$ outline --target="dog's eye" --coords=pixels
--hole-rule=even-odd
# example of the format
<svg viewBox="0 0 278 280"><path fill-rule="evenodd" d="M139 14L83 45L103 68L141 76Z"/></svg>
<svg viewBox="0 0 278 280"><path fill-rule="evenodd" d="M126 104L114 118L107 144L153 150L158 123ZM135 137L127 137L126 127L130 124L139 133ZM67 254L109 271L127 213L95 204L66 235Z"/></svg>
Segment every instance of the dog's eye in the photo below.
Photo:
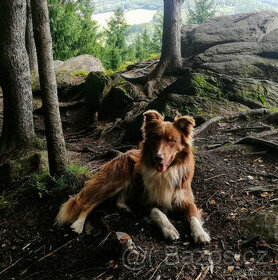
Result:
<svg viewBox="0 0 278 280"><path fill-rule="evenodd" d="M167 142L171 143L175 143L177 142L173 139L169 139L168 137Z"/></svg>

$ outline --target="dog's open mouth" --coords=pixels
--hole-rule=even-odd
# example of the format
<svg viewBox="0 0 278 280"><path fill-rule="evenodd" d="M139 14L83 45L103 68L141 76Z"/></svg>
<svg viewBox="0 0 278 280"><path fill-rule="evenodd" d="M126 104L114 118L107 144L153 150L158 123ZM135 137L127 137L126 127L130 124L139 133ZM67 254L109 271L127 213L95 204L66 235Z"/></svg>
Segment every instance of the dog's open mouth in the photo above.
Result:
<svg viewBox="0 0 278 280"><path fill-rule="evenodd" d="M167 165L165 164L158 164L157 162L156 166L156 170L160 173L164 172L167 168Z"/></svg>

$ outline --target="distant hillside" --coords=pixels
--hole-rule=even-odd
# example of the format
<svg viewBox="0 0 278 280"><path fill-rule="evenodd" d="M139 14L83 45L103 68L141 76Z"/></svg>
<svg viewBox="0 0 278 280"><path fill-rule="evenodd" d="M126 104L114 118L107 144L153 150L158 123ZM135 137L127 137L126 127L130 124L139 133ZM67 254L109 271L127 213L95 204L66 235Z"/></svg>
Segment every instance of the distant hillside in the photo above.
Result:
<svg viewBox="0 0 278 280"><path fill-rule="evenodd" d="M217 6L218 14L227 14L244 12L248 12L257 10L278 9L278 0L216 0L215 2ZM157 10L163 8L163 0L122 0L118 1L108 0L94 0L95 6L95 13L111 12L116 8L120 6L126 10L142 9L146 9ZM184 4L184 8L186 8L188 0L185 0ZM189 0L191 4L194 0Z"/></svg>

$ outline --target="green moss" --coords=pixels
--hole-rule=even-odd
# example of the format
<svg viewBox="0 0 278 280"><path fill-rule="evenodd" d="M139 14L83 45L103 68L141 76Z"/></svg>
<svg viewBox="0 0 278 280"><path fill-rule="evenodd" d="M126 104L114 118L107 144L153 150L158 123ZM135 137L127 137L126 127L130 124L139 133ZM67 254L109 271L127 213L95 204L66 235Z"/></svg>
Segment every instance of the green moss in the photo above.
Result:
<svg viewBox="0 0 278 280"><path fill-rule="evenodd" d="M212 97L216 97L220 98L222 94L222 92L220 88L207 81L203 75L199 73L193 75L192 80L193 88L194 86L197 95L199 96L206 97L206 96L211 98Z"/></svg>
<svg viewBox="0 0 278 280"><path fill-rule="evenodd" d="M246 67L242 70L241 75L242 78L256 77L260 77L260 76L264 75L263 71L258 67L254 65L250 65Z"/></svg>
<svg viewBox="0 0 278 280"><path fill-rule="evenodd" d="M75 71L70 73L71 76L74 77L79 76L83 77L87 77L88 76L90 72L83 70L77 70Z"/></svg>

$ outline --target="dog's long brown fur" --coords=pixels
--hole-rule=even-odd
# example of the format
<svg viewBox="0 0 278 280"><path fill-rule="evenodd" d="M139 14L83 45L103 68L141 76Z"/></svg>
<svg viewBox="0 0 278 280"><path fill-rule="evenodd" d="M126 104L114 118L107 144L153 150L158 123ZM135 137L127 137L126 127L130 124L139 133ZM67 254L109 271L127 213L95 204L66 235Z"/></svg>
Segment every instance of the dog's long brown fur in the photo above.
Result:
<svg viewBox="0 0 278 280"><path fill-rule="evenodd" d="M191 140L193 131L194 121L192 118L187 116L176 118L174 122L165 122L162 116L158 112L150 110L144 114L144 122L142 127L143 139L138 150L131 150L106 163L85 185L83 189L75 196L62 205L59 213L56 218L56 223L60 225L66 223L73 223L79 220L85 220L86 216L98 205L107 199L119 195L118 201L121 206L125 205L125 200L130 200L134 204L140 204L140 207L157 207L163 210L174 210L183 211L188 220L195 216L200 221L201 215L194 202L194 197L191 188L191 184L194 173L194 159L191 147Z"/></svg>

